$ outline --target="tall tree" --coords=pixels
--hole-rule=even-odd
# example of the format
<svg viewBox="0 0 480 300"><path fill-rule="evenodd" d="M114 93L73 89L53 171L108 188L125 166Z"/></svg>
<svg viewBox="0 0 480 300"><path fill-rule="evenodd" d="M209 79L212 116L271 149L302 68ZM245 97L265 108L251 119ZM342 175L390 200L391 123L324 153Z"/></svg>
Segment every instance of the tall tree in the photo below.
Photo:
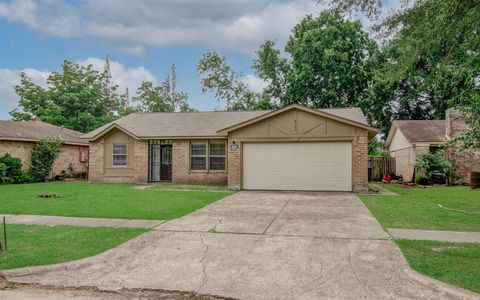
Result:
<svg viewBox="0 0 480 300"><path fill-rule="evenodd" d="M339 13L325 12L316 17L307 16L294 28L283 53L275 47L275 41L266 41L260 45L253 67L259 77L267 83L267 87L260 93L252 93L246 84L240 80L243 74L236 72L226 64L226 59L213 52L206 52L197 66L198 73L203 76L201 80L203 92L210 91L215 93L216 98L225 99L227 103L227 109L234 110L242 110L260 108L271 108L277 106L284 106L294 103L299 103L309 107L318 108L354 106L366 107L369 95L368 89L373 73L372 58L378 50L376 44L361 28L361 24L342 18Z"/></svg>
<svg viewBox="0 0 480 300"><path fill-rule="evenodd" d="M100 73L100 79L102 91L101 96L102 116L107 117L113 112L117 112L119 108L120 97L117 92L118 85L114 85L112 82L112 78L110 62L110 57L106 54L104 64L104 69L102 73Z"/></svg>
<svg viewBox="0 0 480 300"><path fill-rule="evenodd" d="M170 71L167 75L165 80L159 86L151 82L143 82L137 90L137 95L132 99L135 101L140 103L140 110L147 112L162 112L185 111L189 111L193 110L188 104L188 95L183 92L177 92L176 88L177 84L176 75L176 70L175 65L172 65Z"/></svg>
<svg viewBox="0 0 480 300"><path fill-rule="evenodd" d="M216 52L210 51L206 51L200 60L197 65L197 71L201 78L202 92L213 92L217 99L225 100L227 105L227 110L244 110L267 109L275 106L260 93L251 92L246 83L241 80L243 74L236 71L228 65L224 56L220 56Z"/></svg>
<svg viewBox="0 0 480 300"><path fill-rule="evenodd" d="M480 148L480 111L478 110L480 93L480 36L478 30L478 19L480 15L480 2L475 0L429 0L403 1L405 5L392 15L384 19L378 18L383 2L375 0L345 0L341 1L319 0L318 2L328 3L334 10L344 13L360 11L373 18L378 17L374 28L380 32L386 32L389 38L383 51L385 58L379 66L376 87L373 96L380 100L388 99L384 106L389 108L391 116L395 118L443 118L446 109L452 107L461 109L471 129L465 133L459 141L464 148ZM382 121L385 126L389 122ZM377 115L380 120L383 115Z"/></svg>
<svg viewBox="0 0 480 300"><path fill-rule="evenodd" d="M112 120L116 117L115 112L104 113L102 102L102 83L100 73L95 71L91 65L87 66L81 66L68 61L63 62L61 72L54 72L47 78L48 88L43 88L33 83L31 79L25 74L21 74L21 83L13 87L20 98L17 109L11 112L13 119L17 119L27 120L35 116L45 122L84 132L90 131Z"/></svg>
<svg viewBox="0 0 480 300"><path fill-rule="evenodd" d="M354 106L362 106L366 90L372 76L372 68L370 60L377 50L376 43L362 30L360 22L355 22L342 18L338 13L324 12L317 17L308 16L295 26L285 48L290 58L288 68L284 67L286 59L277 58L279 70L287 70L286 79L285 97L281 100L283 104L298 103L311 107L320 108ZM261 66L269 63L260 56L255 66L260 74L266 75ZM272 77L270 82L274 83L277 77Z"/></svg>

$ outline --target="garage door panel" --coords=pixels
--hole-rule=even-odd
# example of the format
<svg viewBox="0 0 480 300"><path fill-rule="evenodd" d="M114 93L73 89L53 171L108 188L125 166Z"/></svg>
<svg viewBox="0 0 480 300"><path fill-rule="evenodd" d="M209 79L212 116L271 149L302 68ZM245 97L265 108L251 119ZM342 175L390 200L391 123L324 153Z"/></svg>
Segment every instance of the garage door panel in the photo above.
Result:
<svg viewBox="0 0 480 300"><path fill-rule="evenodd" d="M351 142L324 142L322 143L246 143L243 147L243 189L297 190L351 191Z"/></svg>

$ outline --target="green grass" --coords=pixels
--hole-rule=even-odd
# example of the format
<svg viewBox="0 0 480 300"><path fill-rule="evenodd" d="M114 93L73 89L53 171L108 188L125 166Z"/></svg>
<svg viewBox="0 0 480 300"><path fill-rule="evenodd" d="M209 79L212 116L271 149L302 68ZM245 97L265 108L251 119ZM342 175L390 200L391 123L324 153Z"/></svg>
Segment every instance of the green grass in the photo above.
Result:
<svg viewBox="0 0 480 300"><path fill-rule="evenodd" d="M188 214L230 194L230 192L188 191L175 191L143 190L133 189L131 184L121 184L74 182L70 183L60 182L45 183L18 185L0 185L0 213L13 214L23 214L69 216L85 217L170 220ZM38 194L55 194L61 196L60 198L38 198Z"/></svg>
<svg viewBox="0 0 480 300"><path fill-rule="evenodd" d="M396 243L398 244L411 267L420 273L439 280L468 289L475 292L480 292L480 244L449 243L430 241L397 240Z"/></svg>
<svg viewBox="0 0 480 300"><path fill-rule="evenodd" d="M398 194L398 196L386 196L376 195L372 196L364 195L359 196L365 204L381 224L385 228L431 229L436 230L471 231L480 231L480 214L469 214L458 212L448 211L439 207L438 204L451 209L456 209L471 212L480 212L480 190L472 190L467 187L458 186L450 187L439 187L422 189L416 188L412 189L391 185L382 185L386 188Z"/></svg>
<svg viewBox="0 0 480 300"><path fill-rule="evenodd" d="M57 226L52 227L36 225L29 225L11 224L7 226L8 246L8 251L4 252L0 252L0 269L9 269L30 266L59 263L79 259L97 254L114 247L144 232L148 231L148 229L129 228L87 227Z"/></svg>
<svg viewBox="0 0 480 300"><path fill-rule="evenodd" d="M180 190L211 191L228 191L228 187L227 186L219 185L184 185L180 184L164 183L159 183L161 184L156 184L151 187L150 189L164 190Z"/></svg>

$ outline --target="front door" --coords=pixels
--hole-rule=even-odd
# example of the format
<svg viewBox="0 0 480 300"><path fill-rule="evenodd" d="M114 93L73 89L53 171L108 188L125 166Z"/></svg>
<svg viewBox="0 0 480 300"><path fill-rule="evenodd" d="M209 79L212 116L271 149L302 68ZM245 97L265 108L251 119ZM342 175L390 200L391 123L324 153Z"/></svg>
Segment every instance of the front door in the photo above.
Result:
<svg viewBox="0 0 480 300"><path fill-rule="evenodd" d="M161 145L161 153L160 174L160 180L163 181L171 181L172 179L172 145Z"/></svg>

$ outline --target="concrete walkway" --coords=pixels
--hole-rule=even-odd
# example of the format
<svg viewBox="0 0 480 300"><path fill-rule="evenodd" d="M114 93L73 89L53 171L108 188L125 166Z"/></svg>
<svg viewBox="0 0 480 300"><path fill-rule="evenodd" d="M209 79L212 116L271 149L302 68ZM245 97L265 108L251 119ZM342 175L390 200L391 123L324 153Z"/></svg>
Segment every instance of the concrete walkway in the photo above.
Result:
<svg viewBox="0 0 480 300"><path fill-rule="evenodd" d="M480 243L480 232L463 232L451 231L429 230L403 229L389 228L388 231L395 239L425 240L439 241L443 242L462 243Z"/></svg>
<svg viewBox="0 0 480 300"><path fill-rule="evenodd" d="M256 192L242 191L229 196L183 217L166 222L153 230L96 256L57 265L30 267L2 272L10 282L70 288L86 287L108 291L117 291L125 288L135 290L187 291L199 294L216 295L227 298L264 300L297 299L413 299L450 300L473 299L480 300L480 295L472 293L421 275L411 270L398 247L356 195L348 193L320 193Z"/></svg>
<svg viewBox="0 0 480 300"><path fill-rule="evenodd" d="M152 228L158 226L164 222L163 220L153 220L131 219L119 219L97 218L73 217L52 216L34 215L20 215L0 214L0 218L6 217L6 222L12 224L21 224L44 225L48 226L65 225L75 226L98 227L116 227L139 228Z"/></svg>

